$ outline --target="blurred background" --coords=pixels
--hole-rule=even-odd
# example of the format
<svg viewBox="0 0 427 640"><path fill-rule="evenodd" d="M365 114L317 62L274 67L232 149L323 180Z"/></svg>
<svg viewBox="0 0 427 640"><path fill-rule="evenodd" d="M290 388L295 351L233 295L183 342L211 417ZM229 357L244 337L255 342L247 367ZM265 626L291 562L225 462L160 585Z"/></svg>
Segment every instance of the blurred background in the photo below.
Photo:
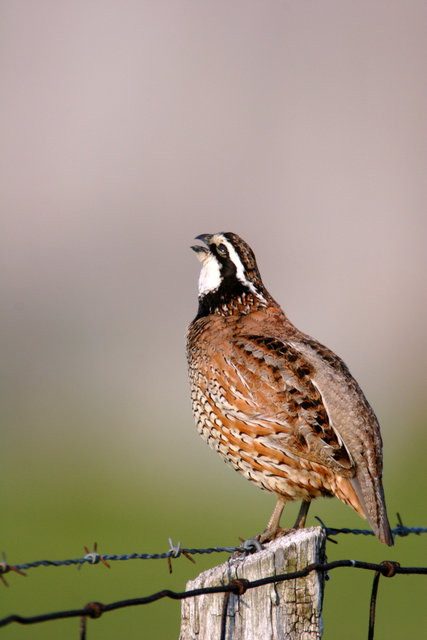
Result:
<svg viewBox="0 0 427 640"><path fill-rule="evenodd" d="M1 151L1 433L0 544L10 563L78 557L97 540L100 553L167 552L168 536L188 547L232 545L263 530L275 501L226 467L198 436L191 412L185 360L185 329L196 313L199 264L189 247L198 233L236 231L254 248L265 284L296 325L333 349L346 361L379 416L384 440L384 483L392 527L399 511L407 526L425 526L426 196L426 4L422 0L378 2L306 1L114 1L2 0L0 5ZM192 565L184 557L176 561L170 577L166 561L142 561L92 567L30 570L26 579L9 573L10 588L1 590L0 617L13 613L28 615L145 595L164 588L183 590L186 581L227 556L209 556ZM332 573L325 593L325 639L366 637L372 575L343 569ZM426 621L422 577L398 577L380 583L375 638L421 637ZM89 638L178 638L180 603L163 602L108 614L88 625ZM422 565L426 542L414 536L398 540L393 550L372 539L341 536L328 550L328 559L397 560L406 565ZM3 629L6 639L78 638L78 620ZM312 506L308 523L317 515L332 527L366 527L366 523L337 500L319 500ZM292 523L298 506L285 510L284 521Z"/></svg>

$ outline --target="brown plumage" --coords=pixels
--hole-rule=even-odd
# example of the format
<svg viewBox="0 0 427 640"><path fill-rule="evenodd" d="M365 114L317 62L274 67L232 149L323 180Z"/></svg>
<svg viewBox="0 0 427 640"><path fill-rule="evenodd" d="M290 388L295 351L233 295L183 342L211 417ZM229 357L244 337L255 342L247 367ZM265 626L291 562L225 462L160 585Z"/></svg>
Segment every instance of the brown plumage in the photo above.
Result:
<svg viewBox="0 0 427 640"><path fill-rule="evenodd" d="M198 236L206 245L193 247L203 265L199 283L199 311L188 330L187 350L193 410L198 430L204 439L234 468L263 489L276 494L278 502L261 540L271 539L280 531L279 522L284 503L293 500L303 500L296 526L303 526L311 499L321 496L336 496L369 521L374 532L382 542L392 545L393 541L387 517L382 484L382 443L379 426L374 413L357 383L342 360L331 351L296 328L264 287L251 248L233 232Z"/></svg>

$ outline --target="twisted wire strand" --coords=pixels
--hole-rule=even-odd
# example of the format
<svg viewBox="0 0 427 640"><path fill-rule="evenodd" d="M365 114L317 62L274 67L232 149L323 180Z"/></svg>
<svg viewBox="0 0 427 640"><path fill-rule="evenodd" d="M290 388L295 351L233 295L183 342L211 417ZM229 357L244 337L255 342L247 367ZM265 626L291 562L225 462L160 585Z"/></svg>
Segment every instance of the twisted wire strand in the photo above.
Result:
<svg viewBox="0 0 427 640"><path fill-rule="evenodd" d="M181 548L181 544L175 545L169 540L171 547L167 552L148 554L150 553L99 554L95 551L87 553L84 557L72 559L58 560L42 560L11 565L4 562L0 563L0 576L11 570L22 571L40 567L56 567L89 564L97 564L101 562L136 560L152 560L177 558L183 555L190 556L217 553L233 553L237 552L246 553L259 549L255 542L250 540L239 546L218 546L206 548ZM328 537L340 534L348 534L370 536L375 535L371 530L327 527L319 518L317 518ZM408 527L399 524L392 532L395 536L402 537L427 533L427 527Z"/></svg>

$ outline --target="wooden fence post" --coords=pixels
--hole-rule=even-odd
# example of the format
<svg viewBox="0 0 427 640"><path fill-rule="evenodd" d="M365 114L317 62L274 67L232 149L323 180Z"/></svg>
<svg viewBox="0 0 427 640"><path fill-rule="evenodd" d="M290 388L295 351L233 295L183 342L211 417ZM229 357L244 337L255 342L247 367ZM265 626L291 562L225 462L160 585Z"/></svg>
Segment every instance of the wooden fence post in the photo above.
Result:
<svg viewBox="0 0 427 640"><path fill-rule="evenodd" d="M322 637L322 610L324 574L313 571L306 577L262 586L247 590L241 597L230 593L226 611L226 630L223 636L227 640L316 640ZM296 571L305 568L308 564L325 561L325 532L320 528L311 528L296 531L265 545L263 550L248 556L232 556L223 564L202 573L186 585L186 590L226 584L233 580L240 578L252 581L269 576ZM182 609L180 640L220 640L225 593L200 596L183 600Z"/></svg>

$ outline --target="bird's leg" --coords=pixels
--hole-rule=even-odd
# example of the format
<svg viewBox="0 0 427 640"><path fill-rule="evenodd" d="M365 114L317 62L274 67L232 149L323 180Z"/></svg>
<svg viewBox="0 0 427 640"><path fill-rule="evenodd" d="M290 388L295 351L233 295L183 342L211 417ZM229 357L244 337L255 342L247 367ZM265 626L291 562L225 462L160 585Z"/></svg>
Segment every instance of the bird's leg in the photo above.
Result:
<svg viewBox="0 0 427 640"><path fill-rule="evenodd" d="M309 500L303 500L296 520L294 525L293 528L296 529L304 528L306 523L306 520L308 512L311 502L310 498Z"/></svg>
<svg viewBox="0 0 427 640"><path fill-rule="evenodd" d="M306 519L311 502L311 500L303 500L295 523L292 529L287 529L279 527L280 520L286 500L279 496L272 514L265 530L258 538L261 543L269 541L296 529L305 528Z"/></svg>
<svg viewBox="0 0 427 640"><path fill-rule="evenodd" d="M291 530L279 528L279 523L286 500L279 496L272 514L265 530L259 537L259 542L266 542L275 538L282 534L288 533Z"/></svg>

